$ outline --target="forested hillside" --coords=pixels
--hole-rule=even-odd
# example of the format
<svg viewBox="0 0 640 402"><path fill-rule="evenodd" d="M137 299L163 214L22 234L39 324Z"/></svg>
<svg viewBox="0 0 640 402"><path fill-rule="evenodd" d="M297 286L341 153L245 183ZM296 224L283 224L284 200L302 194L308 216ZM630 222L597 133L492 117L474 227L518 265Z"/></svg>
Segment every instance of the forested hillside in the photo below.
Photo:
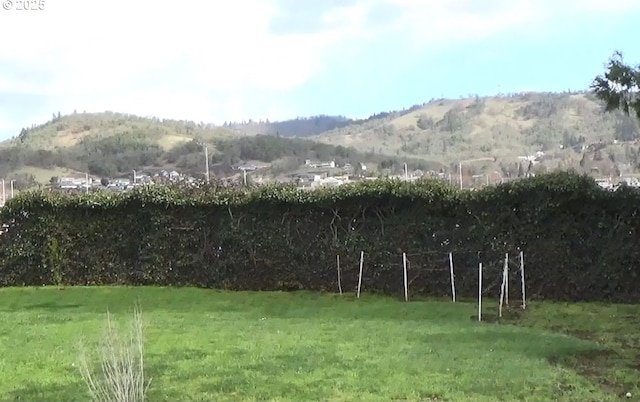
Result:
<svg viewBox="0 0 640 402"><path fill-rule="evenodd" d="M406 163L415 168L455 172L459 160L483 157L495 160L486 169L498 170L504 175L514 175L523 170L575 169L600 175L637 173L640 162L640 129L637 120L619 112L605 113L602 104L590 93L524 93L485 98L478 97L456 100L435 100L403 110L379 113L362 120L352 120L345 117L319 116L279 122L263 122L225 123L222 127L209 124L141 117L115 113L76 113L66 116L54 114L51 120L39 126L26 127L12 139L0 144L0 177L16 179L24 186L47 181L50 176L85 173L100 177L114 177L134 170L174 169L193 174L204 173L204 145L208 148L212 168L219 174L229 173L230 166L247 161L263 162L271 168L263 174L276 175L299 170L307 159L319 161L334 160L338 165L368 163L375 167L396 170Z"/></svg>
<svg viewBox="0 0 640 402"><path fill-rule="evenodd" d="M265 173L271 175L279 175L294 171L304 165L306 160L323 161L333 160L339 165L369 162L380 163L385 166L401 165L400 158L391 159L383 155L375 155L362 153L350 147L336 146L300 138L288 138L270 135L243 135L229 129L202 124L171 121L110 113L97 114L77 114L55 117L49 123L23 130L19 136L3 143L0 149L0 177L16 180L18 188L30 187L38 183L48 183L53 176L78 176L87 173L94 177L107 178L128 175L134 170L141 172L149 171L172 170L195 176L202 176L205 171L204 147L207 147L212 173L223 176L235 173L233 167L246 161L263 162L270 168ZM429 168L422 160L415 159L415 167Z"/></svg>
<svg viewBox="0 0 640 402"><path fill-rule="evenodd" d="M310 138L327 143L353 147L369 152L383 152L398 156L414 156L440 162L447 167L460 160L482 157L495 157L502 167L540 152L545 154L537 159L536 169L547 170L571 168L608 175L616 172L633 173L638 169L640 148L636 142L640 137L640 128L637 120L618 111L605 114L603 105L591 93L527 93L485 98L480 97L458 100L435 100L408 113L395 113L386 117L333 130Z"/></svg>
<svg viewBox="0 0 640 402"><path fill-rule="evenodd" d="M310 117L300 117L284 121L269 122L269 120L263 121L229 122L225 122L223 127L228 128L243 134L250 135L256 135L261 134L288 137L306 137L320 134L332 130L387 118L406 114L424 107L426 104L412 106L408 109L397 111L380 112L372 115L365 119L353 119L342 116L333 116L321 115Z"/></svg>

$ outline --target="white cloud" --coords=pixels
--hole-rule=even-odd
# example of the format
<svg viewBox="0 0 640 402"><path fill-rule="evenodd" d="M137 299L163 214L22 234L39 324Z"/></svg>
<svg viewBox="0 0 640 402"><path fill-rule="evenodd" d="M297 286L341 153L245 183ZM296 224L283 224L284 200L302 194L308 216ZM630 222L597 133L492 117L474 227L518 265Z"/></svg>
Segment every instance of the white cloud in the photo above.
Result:
<svg viewBox="0 0 640 402"><path fill-rule="evenodd" d="M483 40L496 35L507 34L519 34L531 39L545 40L553 36L566 25L578 20L585 15L593 15L602 18L602 23L613 22L612 16L623 16L632 11L640 11L640 3L636 0L482 0L451 0L447 1L403 0L377 0L377 2L397 7L402 11L399 17L377 28L381 32L402 34L414 48L449 47L461 42L471 42ZM364 3L371 3L372 0L360 0Z"/></svg>
<svg viewBox="0 0 640 402"><path fill-rule="evenodd" d="M74 109L92 111L109 110L171 118L213 121L259 118L281 119L300 114L292 105L282 104L277 95L297 88L331 66L330 58L336 48L355 52L389 33L399 38L398 46L426 49L516 32L542 34L560 21L587 13L607 18L640 9L638 0L486 0L358 0L350 5L335 7L317 15L323 26L313 33L277 35L271 32L270 23L284 11L278 0L211 1L185 0L178 2L107 0L89 2L82 0L46 0L43 11L0 10L0 37L4 38L0 47L0 107L5 109L0 126L17 128L48 119L53 111L70 112ZM11 110L11 102L3 101L2 94L25 94L42 96L42 103L31 110ZM370 12L376 7L384 7L393 13L382 12L372 22Z"/></svg>
<svg viewBox="0 0 640 402"><path fill-rule="evenodd" d="M275 3L269 1L213 2L204 1L158 2L143 0L132 2L121 0L94 2L74 0L45 1L45 11L3 11L0 15L0 37L13 38L0 48L0 91L36 92L42 95L54 94L58 105L50 105L53 110L73 108L99 111L108 109L141 114L149 114L209 121L230 118L225 112L235 117L255 113L255 110L238 110L238 99L257 91L286 91L302 84L322 68L321 52L323 47L331 44L335 38L321 34L280 37L269 33L269 23L278 11ZM43 82L15 71L20 66L37 64L53 78ZM147 82L147 88L140 90L139 82ZM148 82L149 75L155 76L156 82Z"/></svg>

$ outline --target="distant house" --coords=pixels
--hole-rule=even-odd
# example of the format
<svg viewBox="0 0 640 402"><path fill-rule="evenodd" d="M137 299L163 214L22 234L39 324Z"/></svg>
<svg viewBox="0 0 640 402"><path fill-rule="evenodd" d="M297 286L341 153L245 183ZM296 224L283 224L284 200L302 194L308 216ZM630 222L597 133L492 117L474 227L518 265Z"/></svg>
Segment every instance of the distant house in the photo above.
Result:
<svg viewBox="0 0 640 402"><path fill-rule="evenodd" d="M78 187L78 185L72 180L65 179L61 179L59 182L59 183L58 187L62 189L77 189Z"/></svg>
<svg viewBox="0 0 640 402"><path fill-rule="evenodd" d="M305 165L314 168L335 168L336 166L335 161L317 162L313 162L310 160L305 160Z"/></svg>
<svg viewBox="0 0 640 402"><path fill-rule="evenodd" d="M238 170L250 171L254 171L258 169L258 167L252 164L244 164L237 167Z"/></svg>
<svg viewBox="0 0 640 402"><path fill-rule="evenodd" d="M333 177L327 177L327 178L316 181L311 184L312 187L334 187L339 186L344 183L343 182L343 181L337 178Z"/></svg>
<svg viewBox="0 0 640 402"><path fill-rule="evenodd" d="M623 182L632 187L640 187L640 180L637 179L639 178L633 177L623 177L621 180L621 182Z"/></svg>
<svg viewBox="0 0 640 402"><path fill-rule="evenodd" d="M311 173L307 173L305 174L301 174L297 176L297 178L299 183L308 183L317 182L321 180L327 176L325 172L325 174Z"/></svg>
<svg viewBox="0 0 640 402"><path fill-rule="evenodd" d="M131 180L127 178L123 178L121 179L117 179L115 182L120 185L127 185L131 184Z"/></svg>
<svg viewBox="0 0 640 402"><path fill-rule="evenodd" d="M147 174L136 175L136 183L149 183L153 181L151 176Z"/></svg>
<svg viewBox="0 0 640 402"><path fill-rule="evenodd" d="M595 180L598 186L599 186L604 189L610 190L614 187L610 180L605 178L601 178Z"/></svg>
<svg viewBox="0 0 640 402"><path fill-rule="evenodd" d="M87 182L86 178L81 179L70 177L63 177L59 179L58 188L63 189L75 189L88 187L92 181Z"/></svg>

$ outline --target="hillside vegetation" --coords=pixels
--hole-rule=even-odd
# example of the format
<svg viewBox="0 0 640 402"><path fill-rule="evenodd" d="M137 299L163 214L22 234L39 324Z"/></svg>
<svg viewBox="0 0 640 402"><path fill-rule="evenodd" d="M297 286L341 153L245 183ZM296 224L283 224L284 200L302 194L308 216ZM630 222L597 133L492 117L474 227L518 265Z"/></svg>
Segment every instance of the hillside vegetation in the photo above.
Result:
<svg viewBox="0 0 640 402"><path fill-rule="evenodd" d="M57 115L44 124L23 129L19 135L11 140L4 142L5 146L20 145L31 149L48 150L64 149L81 146L90 143L96 143L111 137L124 137L142 140L166 150L170 149L178 144L190 141L195 138L202 140L233 137L238 134L231 130L220 128L210 124L162 119L154 117L149 118L119 113L105 112L103 113L76 113L65 116Z"/></svg>
<svg viewBox="0 0 640 402"><path fill-rule="evenodd" d="M48 123L23 129L19 135L0 144L0 177L16 179L21 187L43 181L49 170L54 177L62 171L87 172L93 176L110 177L126 174L134 170L174 169L193 174L204 173L203 145L207 143L213 171L219 176L233 173L230 166L245 161L259 161L273 167L264 174L274 176L299 170L306 160L335 160L337 164L365 162L391 172L400 170L405 162L416 168L456 173L458 161L483 157L496 160L469 167L465 174L498 171L505 177L515 176L525 171L546 171L560 169L574 169L603 176L635 173L640 163L640 128L637 121L618 112L605 113L603 105L590 92L574 93L526 93L495 97L479 97L456 100L435 100L403 110L378 113L360 121L340 116L318 116L278 122L228 122L221 127L210 124L148 118L116 113L76 113L65 116L55 115Z"/></svg>
<svg viewBox="0 0 640 402"><path fill-rule="evenodd" d="M549 169L574 167L589 169L594 165L609 172L618 169L630 171L638 166L638 147L634 143L640 136L640 130L637 121L618 112L605 114L603 105L590 93L525 93L506 96L483 98L479 97L457 100L434 100L408 113L395 112L385 117L333 130L309 138L328 143L354 147L364 151L421 157L441 162L448 166L460 160L481 157L495 157L505 165L519 156L531 155L539 151L546 152L541 165ZM596 163L605 159L611 163Z"/></svg>
<svg viewBox="0 0 640 402"><path fill-rule="evenodd" d="M2 143L0 147L0 177L16 180L16 187L22 189L40 183L48 183L53 176L83 176L87 173L95 177L112 177L130 175L132 171L152 171L175 169L186 174L201 176L205 171L204 145L208 148L211 170L214 175L225 176L237 173L232 167L247 161L264 162L270 175L279 175L294 171L303 166L306 159L322 161L334 160L339 164L367 162L371 161L389 164L401 163L379 155L365 155L352 148L342 147L304 139L265 135L248 136L227 128L189 122L162 120L107 112L95 114L75 114L68 116L56 116L45 124L22 130L18 136ZM424 162L416 160L416 167Z"/></svg>

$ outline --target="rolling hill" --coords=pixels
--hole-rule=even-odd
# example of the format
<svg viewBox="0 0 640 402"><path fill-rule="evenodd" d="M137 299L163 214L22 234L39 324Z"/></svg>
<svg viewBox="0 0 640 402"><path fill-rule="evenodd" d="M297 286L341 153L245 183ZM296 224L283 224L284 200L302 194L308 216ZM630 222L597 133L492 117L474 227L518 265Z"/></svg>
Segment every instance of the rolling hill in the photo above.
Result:
<svg viewBox="0 0 640 402"><path fill-rule="evenodd" d="M209 124L184 121L167 120L156 118L147 118L119 113L105 112L103 113L76 113L65 116L59 116L41 125L23 129L19 136L0 143L4 146L20 146L32 149L49 150L66 149L81 146L85 144L119 136L136 136L167 150L179 144L191 141L194 138L205 142L221 138L232 138L240 134L235 131Z"/></svg>
<svg viewBox="0 0 640 402"><path fill-rule="evenodd" d="M413 155L447 162L483 156L510 157L544 151L563 159L563 154L571 155L568 148L600 142L627 141L640 137L638 125L634 120L619 113L604 114L602 105L589 93L524 93L510 96L453 100L435 100L409 113L391 115L385 118L332 130L309 138L319 141L346 146L353 146L371 152L384 152L397 155Z"/></svg>
<svg viewBox="0 0 640 402"><path fill-rule="evenodd" d="M416 168L456 172L458 161L484 157L495 161L468 167L469 172L501 170L503 175L515 175L524 168L539 171L570 168L607 176L635 173L640 165L640 128L637 121L620 113L606 113L592 94L585 92L567 93L527 93L453 100L435 100L403 110L378 113L362 120L323 115L277 122L258 122L226 123L222 126L200 123L147 118L111 112L57 116L45 124L23 129L20 135L0 144L0 178L31 174L30 182L41 182L49 170L53 177L66 169L72 172L87 172L98 177L113 176L137 169L179 169L189 172L203 172L202 144L208 144L211 163L231 165L249 160L264 162L278 168L263 174L274 175L300 170L306 159L336 159L337 163L367 163L390 170L398 170L405 161ZM29 171L37 171L37 178Z"/></svg>

